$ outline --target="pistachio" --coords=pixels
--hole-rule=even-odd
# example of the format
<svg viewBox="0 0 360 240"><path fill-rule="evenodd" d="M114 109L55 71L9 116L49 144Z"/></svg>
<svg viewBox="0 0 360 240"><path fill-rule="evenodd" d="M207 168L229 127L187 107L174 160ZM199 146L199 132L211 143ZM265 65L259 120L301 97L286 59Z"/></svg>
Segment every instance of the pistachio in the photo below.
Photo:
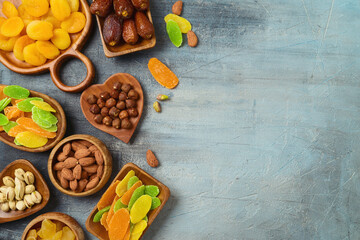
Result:
<svg viewBox="0 0 360 240"><path fill-rule="evenodd" d="M6 212L10 211L9 203L7 202L3 203L2 202L1 209L2 211Z"/></svg>
<svg viewBox="0 0 360 240"><path fill-rule="evenodd" d="M20 185L24 185L25 187L25 182L19 178L17 177L15 177L15 186Z"/></svg>
<svg viewBox="0 0 360 240"><path fill-rule="evenodd" d="M16 200L22 200L24 196L25 189L25 185L23 184L19 184L15 186L15 196Z"/></svg>
<svg viewBox="0 0 360 240"><path fill-rule="evenodd" d="M26 205L25 205L24 201L20 200L21 201L17 201L16 205L16 209L21 211L26 209Z"/></svg>
<svg viewBox="0 0 360 240"><path fill-rule="evenodd" d="M35 191L31 193L31 197L34 203L38 204L40 203L42 199L42 195L37 191Z"/></svg>
<svg viewBox="0 0 360 240"><path fill-rule="evenodd" d="M10 187L9 187L6 192L6 197L7 201L11 201L14 200L15 196L15 192L14 188Z"/></svg>
<svg viewBox="0 0 360 240"><path fill-rule="evenodd" d="M6 186L1 186L0 189L0 193L6 194L6 191L8 187Z"/></svg>
<svg viewBox="0 0 360 240"><path fill-rule="evenodd" d="M14 171L15 177L19 178L21 181L24 181L24 177L25 171L21 168L19 168Z"/></svg>
<svg viewBox="0 0 360 240"><path fill-rule="evenodd" d="M35 204L33 200L32 199L31 195L29 194L28 194L24 196L24 202L27 208L30 208Z"/></svg>
<svg viewBox="0 0 360 240"><path fill-rule="evenodd" d="M9 176L5 176L3 179L3 182L5 186L10 187L15 187L15 183L13 178Z"/></svg>
<svg viewBox="0 0 360 240"><path fill-rule="evenodd" d="M161 108L159 103L160 102L156 101L153 103L153 107L156 112L161 112Z"/></svg>
<svg viewBox="0 0 360 240"><path fill-rule="evenodd" d="M27 185L25 188L25 194L30 194L35 191L35 186L33 185Z"/></svg>
<svg viewBox="0 0 360 240"><path fill-rule="evenodd" d="M10 209L12 210L16 210L16 202L17 201L13 200L8 202L9 204Z"/></svg>
<svg viewBox="0 0 360 240"><path fill-rule="evenodd" d="M28 171L27 171L24 176L24 179L26 183L27 184L29 185L34 183L35 179L35 178L32 172Z"/></svg>
<svg viewBox="0 0 360 240"><path fill-rule="evenodd" d="M160 94L157 96L157 100L161 101L166 100L167 100L170 98L166 95Z"/></svg>
<svg viewBox="0 0 360 240"><path fill-rule="evenodd" d="M6 194L2 193L0 193L0 203L2 203L6 202Z"/></svg>

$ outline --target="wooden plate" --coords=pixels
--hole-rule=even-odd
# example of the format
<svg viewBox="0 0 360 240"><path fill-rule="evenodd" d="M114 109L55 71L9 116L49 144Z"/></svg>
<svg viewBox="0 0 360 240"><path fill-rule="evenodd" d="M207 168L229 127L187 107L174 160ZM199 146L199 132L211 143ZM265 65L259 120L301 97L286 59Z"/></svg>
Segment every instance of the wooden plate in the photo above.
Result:
<svg viewBox="0 0 360 240"><path fill-rule="evenodd" d="M47 151L54 147L64 136L66 131L66 119L64 111L60 104L54 99L45 94L30 90L30 97L38 97L43 98L45 102L49 103L56 111L55 116L56 116L58 120L57 127L58 127L57 136L53 139L49 139L46 145L45 145L41 147L32 149L33 148L28 148L23 146L19 146L14 143L14 138L7 135L8 134L4 131L0 132L0 140L10 146L23 151L32 152L42 152ZM0 84L0 86L5 86L7 85Z"/></svg>
<svg viewBox="0 0 360 240"><path fill-rule="evenodd" d="M78 197L82 197L91 195L97 192L106 184L110 177L112 172L112 157L105 144L101 141L95 137L88 135L83 135L79 134L77 135L73 135L68 137L64 139L54 147L50 154L48 161L48 170L49 176L51 181L57 189L66 194L71 196ZM59 180L55 178L56 174L54 170L53 171L53 166L57 161L55 158L60 148L68 142L74 141L75 140L85 140L95 145L101 153L103 157L104 161L104 172L102 177L98 185L94 188L90 190L85 192L77 193L67 189L65 189L60 185Z"/></svg>
<svg viewBox="0 0 360 240"><path fill-rule="evenodd" d="M72 42L71 46L67 49L60 52L62 53L56 58L52 60L48 60L44 65L38 66L33 66L25 62L19 60L15 58L14 53L0 50L0 62L8 68L13 71L22 74L34 74L43 72L50 71L51 76L52 80L57 87L61 90L67 92L79 92L81 91L90 85L95 74L95 71L91 61L84 55L80 51L83 46L89 35L92 21L92 17L87 2L84 0L80 0L80 6L79 10L85 15L86 19L86 23L84 28L81 32L74 34L70 34ZM72 57L77 58L82 61L85 65L87 69L87 75L83 81L79 84L75 86L68 86L63 83L60 78L59 73L60 68L65 59L72 58ZM6 0L11 2L17 7L23 2L20 0ZM0 0L0 4L2 7L2 4L5 0ZM4 17L3 13L0 11L0 16Z"/></svg>
<svg viewBox="0 0 360 240"><path fill-rule="evenodd" d="M84 115L89 122L95 127L116 137L126 143L129 142L137 126L142 114L143 110L143 104L144 98L142 88L140 84L132 75L125 73L117 73L110 77L102 84L93 85L84 91L81 96L80 101L81 108ZM96 123L93 119L94 115L89 111L90 105L86 100L90 94L94 94L95 96L99 96L101 92L106 91L111 91L112 87L115 82L127 83L131 85L135 91L139 94L139 98L137 101L137 105L138 117L129 119L132 124L132 129L116 129L111 126L107 126L105 125Z"/></svg>
<svg viewBox="0 0 360 240"><path fill-rule="evenodd" d="M41 223L44 219L48 219L53 221L57 221L61 222L72 230L76 237L75 239L78 240L85 240L85 236L83 231L81 227L75 219L74 219L70 216L66 214L57 212L48 212L37 217L30 222L25 229L22 236L21 240L25 240L28 233L31 229L41 228Z"/></svg>
<svg viewBox="0 0 360 240"><path fill-rule="evenodd" d="M26 209L23 211L17 211L19 210L7 212L0 211L0 223L8 222L17 220L26 217L39 211L45 207L48 202L50 197L50 193L47 185L44 179L38 170L27 160L20 159L14 161L4 168L0 173L1 185L3 185L2 178L6 176L15 177L14 173L15 169L20 168L24 169L24 172L29 171L33 173L35 178L35 182L34 184L36 189L42 196L42 200L40 204L35 204L32 208Z"/></svg>
<svg viewBox="0 0 360 240"><path fill-rule="evenodd" d="M126 43L122 41L119 45L112 47L106 44L104 40L103 33L102 31L105 18L100 17L96 16L97 21L103 47L104 52L106 57L110 58L113 57L119 56L138 51L153 48L156 44L156 39L155 32L152 38L147 40L143 39L139 36L139 39L137 43L133 45L129 44ZM146 13L147 16L150 22L153 23L152 17L151 15L150 8L149 8Z"/></svg>
<svg viewBox="0 0 360 240"><path fill-rule="evenodd" d="M155 209L150 211L150 214L148 214L148 225L140 238L141 239L144 234L153 222L164 206L170 196L170 192L169 188L159 181L133 163L129 163L124 166L112 182L123 179L129 170L134 170L136 176L142 181L144 185L155 185L159 187L161 193L157 196L161 201L161 205ZM97 206L95 206L87 219L86 223L86 227L88 231L98 238L102 240L109 240L108 233L105 229L100 223L101 222L94 223L93 220L94 215L98 212Z"/></svg>

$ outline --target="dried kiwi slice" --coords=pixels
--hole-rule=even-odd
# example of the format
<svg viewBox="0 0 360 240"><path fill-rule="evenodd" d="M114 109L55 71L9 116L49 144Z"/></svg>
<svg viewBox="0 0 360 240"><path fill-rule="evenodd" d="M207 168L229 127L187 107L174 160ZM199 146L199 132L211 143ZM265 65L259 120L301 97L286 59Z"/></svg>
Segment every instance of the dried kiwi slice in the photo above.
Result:
<svg viewBox="0 0 360 240"><path fill-rule="evenodd" d="M18 99L24 99L30 96L30 91L20 86L16 85L9 85L3 89L3 93L7 96L11 98Z"/></svg>

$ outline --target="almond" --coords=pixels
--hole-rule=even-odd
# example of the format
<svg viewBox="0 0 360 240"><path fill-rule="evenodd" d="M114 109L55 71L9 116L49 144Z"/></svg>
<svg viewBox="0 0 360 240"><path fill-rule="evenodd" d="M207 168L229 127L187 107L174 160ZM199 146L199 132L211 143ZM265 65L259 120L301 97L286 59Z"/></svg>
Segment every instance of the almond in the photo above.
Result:
<svg viewBox="0 0 360 240"><path fill-rule="evenodd" d="M97 152L96 150L94 154L95 158L95 159L98 165L103 165L104 161L103 156L99 150L97 150Z"/></svg>
<svg viewBox="0 0 360 240"><path fill-rule="evenodd" d="M104 166L103 165L99 165L101 166L98 166L97 171L97 176L101 179L103 175L104 170Z"/></svg>
<svg viewBox="0 0 360 240"><path fill-rule="evenodd" d="M92 189L98 185L100 179L97 177L94 178L90 181L89 182L86 186L85 191Z"/></svg>
<svg viewBox="0 0 360 240"><path fill-rule="evenodd" d="M74 157L75 155L75 158L79 159L89 156L91 153L91 151L86 148L84 149L80 149L76 151Z"/></svg>
<svg viewBox="0 0 360 240"><path fill-rule="evenodd" d="M91 142L85 140L82 140L78 141L79 143L87 147L88 148L93 145Z"/></svg>
<svg viewBox="0 0 360 240"><path fill-rule="evenodd" d="M93 153L99 149L94 145L93 145L88 148L88 149Z"/></svg>
<svg viewBox="0 0 360 240"><path fill-rule="evenodd" d="M146 155L147 163L152 167L157 167L159 163L156 157L153 152L149 149L149 151L148 149Z"/></svg>
<svg viewBox="0 0 360 240"><path fill-rule="evenodd" d="M71 190L75 191L77 189L78 185L78 181L76 179L72 181L70 181L69 185Z"/></svg>
<svg viewBox="0 0 360 240"><path fill-rule="evenodd" d="M57 160L62 162L63 161L67 158L67 155L63 152L62 152L57 156Z"/></svg>
<svg viewBox="0 0 360 240"><path fill-rule="evenodd" d="M60 184L62 188L67 189L69 187L69 183L65 178L61 177L60 176L59 182L60 180Z"/></svg>
<svg viewBox="0 0 360 240"><path fill-rule="evenodd" d="M89 166L83 167L83 171L84 170L89 173L92 174L97 172L98 165L94 164Z"/></svg>
<svg viewBox="0 0 360 240"><path fill-rule="evenodd" d="M87 149L87 148L86 146L82 144L77 141L73 141L71 144L72 150L75 152L81 149Z"/></svg>
<svg viewBox="0 0 360 240"><path fill-rule="evenodd" d="M89 175L86 171L82 169L81 178L82 179L86 179L90 176Z"/></svg>
<svg viewBox="0 0 360 240"><path fill-rule="evenodd" d="M70 143L66 143L63 147L63 153L67 156L68 156L71 150L71 144Z"/></svg>
<svg viewBox="0 0 360 240"><path fill-rule="evenodd" d="M84 167L87 166L88 166L92 165L95 161L96 160L92 157L85 157L87 158L83 158L79 159L79 164Z"/></svg>
<svg viewBox="0 0 360 240"><path fill-rule="evenodd" d="M53 167L54 170L57 171L62 170L64 167L64 162L57 162Z"/></svg>
<svg viewBox="0 0 360 240"><path fill-rule="evenodd" d="M78 161L76 158L70 157L71 158L67 158L64 162L64 167L69 169L75 167L77 165Z"/></svg>
<svg viewBox="0 0 360 240"><path fill-rule="evenodd" d="M61 171L59 170L60 171L56 171L57 180L58 178L60 181L61 175Z"/></svg>
<svg viewBox="0 0 360 240"><path fill-rule="evenodd" d="M88 180L86 179L81 179L78 183L78 189L77 187L76 192L83 192L85 188L88 183Z"/></svg>
<svg viewBox="0 0 360 240"><path fill-rule="evenodd" d="M96 177L97 177L97 173L92 174L89 178L89 182L90 181Z"/></svg>
<svg viewBox="0 0 360 240"><path fill-rule="evenodd" d="M61 171L61 177L66 179L67 180L71 181L74 180L73 174L71 170L66 168L63 168Z"/></svg>
<svg viewBox="0 0 360 240"><path fill-rule="evenodd" d="M187 34L188 45L191 47L196 47L198 43L198 39L196 35L193 31L188 31Z"/></svg>
<svg viewBox="0 0 360 240"><path fill-rule="evenodd" d="M73 170L73 175L75 179L80 180L82 175L82 169L80 165L76 165Z"/></svg>
<svg viewBox="0 0 360 240"><path fill-rule="evenodd" d="M177 1L177 3L176 1L172 7L172 12L175 14L180 16L182 11L183 6L183 2L181 1Z"/></svg>

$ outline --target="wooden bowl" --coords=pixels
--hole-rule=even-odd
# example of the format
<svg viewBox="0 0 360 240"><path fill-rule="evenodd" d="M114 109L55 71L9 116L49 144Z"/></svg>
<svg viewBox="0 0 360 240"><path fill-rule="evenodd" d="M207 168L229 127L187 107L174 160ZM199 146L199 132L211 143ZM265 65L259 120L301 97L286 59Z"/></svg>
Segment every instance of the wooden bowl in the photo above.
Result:
<svg viewBox="0 0 360 240"><path fill-rule="evenodd" d="M52 80L57 87L61 90L67 92L79 92L81 91L90 85L95 74L94 68L91 61L84 55L80 51L88 37L90 32L92 21L92 17L87 2L84 0L80 0L80 5L79 10L85 15L86 19L86 23L84 28L81 32L74 34L70 34L72 42L70 47L65 50L62 50L59 56L52 60L48 60L44 65L38 66L33 66L25 62L19 60L15 58L13 52L9 52L0 50L0 62L8 68L13 71L22 74L35 74L47 71L50 71L51 76ZM82 61L85 65L87 69L87 75L82 82L75 86L68 86L63 83L60 78L59 73L60 68L65 59L75 57ZM17 7L23 2L20 0L6 0L11 2ZM0 12L0 16L4 17L4 13ZM0 0L1 5L5 0Z"/></svg>
<svg viewBox="0 0 360 240"><path fill-rule="evenodd" d="M56 137L52 139L48 139L48 142L44 146L37 148L30 148L23 146L19 146L14 143L14 138L9 136L6 132L2 131L1 133L0 131L0 140L10 146L19 150L30 152L44 152L49 150L55 146L64 136L66 131L66 125L67 127L65 113L63 109L59 103L54 99L45 94L30 90L30 97L39 97L44 99L44 101L51 105L56 111L57 112L53 114L57 117L58 121L57 125L58 129ZM0 86L5 86L7 85L0 84Z"/></svg>
<svg viewBox="0 0 360 240"><path fill-rule="evenodd" d="M127 163L120 171L113 181L119 180L123 179L129 170L134 170L136 176L141 180L143 184L148 185L155 185L159 187L161 193L157 196L161 201L161 205L155 209L150 211L150 214L148 214L148 225L140 238L141 239L144 234L153 222L160 212L169 198L170 196L170 192L169 188L133 163ZM98 221L97 223L93 222L93 218L98 211L97 206L95 206L86 221L86 227L88 231L98 238L102 240L109 240L108 233L104 227Z"/></svg>
<svg viewBox="0 0 360 240"><path fill-rule="evenodd" d="M106 44L104 40L103 33L103 25L105 20L106 19L98 16L96 16L97 21L103 47L104 52L106 57L110 58L113 57L119 56L138 51L152 48L155 46L156 42L156 38L155 33L152 38L147 40L143 39L139 36L139 39L137 43L132 45L128 44L123 41L119 44L113 47ZM149 8L146 13L147 16L150 22L153 23L151 13Z"/></svg>
<svg viewBox="0 0 360 240"><path fill-rule="evenodd" d="M75 219L68 215L63 213L55 212L49 212L44 214L40 215L31 221L26 227L22 235L21 240L25 240L28 233L31 229L37 229L41 227L41 222L46 219L48 219L55 222L58 221L69 227L72 230L76 237L75 239L78 240L85 240L85 236L83 231L81 227Z"/></svg>
<svg viewBox="0 0 360 240"><path fill-rule="evenodd" d="M82 111L87 120L95 127L103 131L116 137L126 143L129 142L138 124L142 114L143 110L143 104L144 98L142 88L139 82L132 75L125 73L117 73L110 77L102 84L93 85L87 89L83 92L80 98L80 103ZM94 94L95 96L99 96L101 92L106 91L111 91L112 87L115 82L127 83L131 85L133 88L139 94L139 98L137 101L137 105L138 117L129 119L132 124L132 129L116 129L111 126L108 126L101 124L96 123L93 118L95 116L89 111L90 105L86 100L90 94Z"/></svg>
<svg viewBox="0 0 360 240"><path fill-rule="evenodd" d="M88 135L77 134L79 135L73 135L68 137L64 139L55 146L51 152L48 161L48 171L50 179L54 186L63 193L71 196L78 197L83 197L91 195L97 192L106 184L109 179L111 175L112 169L112 157L105 144L101 141L95 137ZM54 170L53 171L53 166L57 161L55 158L60 148L68 142L74 141L75 140L85 140L91 143L96 146L103 156L104 160L104 172L102 177L100 181L96 187L88 191L84 192L77 193L67 189L65 189L60 185L59 180L55 178L56 174Z"/></svg>
<svg viewBox="0 0 360 240"><path fill-rule="evenodd" d="M7 212L0 211L0 223L3 223L17 220L26 217L39 211L45 207L48 202L50 197L50 193L47 185L44 179L40 173L32 164L32 163L27 160L23 159L19 159L14 161L5 167L0 173L1 185L3 185L2 180L3 177L8 176L15 178L14 171L18 168L22 168L25 172L29 171L33 173L35 178L35 182L34 184L36 189L42 196L42 200L40 204L36 204L31 208L26 209L22 211L14 210Z"/></svg>

